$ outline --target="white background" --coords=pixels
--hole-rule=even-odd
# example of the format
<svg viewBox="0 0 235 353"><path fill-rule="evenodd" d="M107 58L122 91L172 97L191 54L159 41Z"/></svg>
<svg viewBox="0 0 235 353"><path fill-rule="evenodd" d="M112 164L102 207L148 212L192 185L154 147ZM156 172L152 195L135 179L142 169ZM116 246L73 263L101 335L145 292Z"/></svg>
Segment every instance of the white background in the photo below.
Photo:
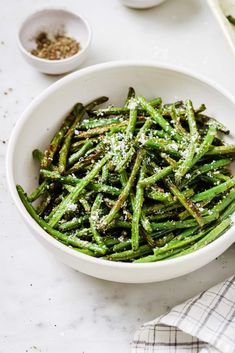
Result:
<svg viewBox="0 0 235 353"><path fill-rule="evenodd" d="M95 279L79 273L60 263L37 243L26 228L11 200L6 185L4 160L10 134L16 121L32 99L59 78L42 75L29 66L21 57L16 42L17 29L25 16L36 9L48 5L63 5L66 1L32 0L0 0L0 170L1 176L0 195L0 353L46 352L51 353L126 353L130 351L130 344L134 331L140 324L165 312L170 308L231 275L235 267L235 246L231 248L211 264L189 275L162 283L139 285L128 285L111 283ZM93 42L89 57L84 66L112 60L129 59L150 60L175 64L205 75L215 80L235 94L235 59L224 37L205 0L169 0L158 7L143 11L130 10L122 6L118 0L66 0L67 6L86 16L93 28Z"/></svg>

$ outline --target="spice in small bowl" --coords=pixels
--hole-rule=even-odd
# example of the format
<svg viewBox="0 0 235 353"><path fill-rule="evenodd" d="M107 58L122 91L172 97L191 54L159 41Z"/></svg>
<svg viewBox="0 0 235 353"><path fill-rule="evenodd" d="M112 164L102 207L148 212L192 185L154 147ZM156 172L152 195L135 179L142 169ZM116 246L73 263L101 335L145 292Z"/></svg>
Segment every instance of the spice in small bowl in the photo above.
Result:
<svg viewBox="0 0 235 353"><path fill-rule="evenodd" d="M60 60L68 58L78 53L80 49L80 43L73 38L59 33L53 36L49 36L49 34L45 32L40 32L35 39L37 47L31 51L31 54L40 58L51 60Z"/></svg>
<svg viewBox="0 0 235 353"><path fill-rule="evenodd" d="M68 73L76 69L83 64L88 55L91 44L91 29L89 24L86 19L82 16L63 8L47 8L37 11L26 18L19 29L18 38L18 42L19 48L25 60L31 65L39 71L48 74L55 75Z"/></svg>

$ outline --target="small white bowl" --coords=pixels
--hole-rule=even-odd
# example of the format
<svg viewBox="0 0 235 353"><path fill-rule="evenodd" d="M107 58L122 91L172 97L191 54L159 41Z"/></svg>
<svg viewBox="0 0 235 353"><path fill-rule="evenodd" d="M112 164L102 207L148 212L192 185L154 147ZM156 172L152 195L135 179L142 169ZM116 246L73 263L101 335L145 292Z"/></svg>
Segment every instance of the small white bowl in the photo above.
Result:
<svg viewBox="0 0 235 353"><path fill-rule="evenodd" d="M234 144L235 128L235 120L231 118L235 115L235 98L215 83L185 70L153 62L125 62L105 63L89 67L75 72L59 80L48 88L38 97L33 101L18 121L9 142L7 157L7 178L9 189L14 201L26 224L32 233L51 253L55 255L63 262L75 269L90 275L107 280L130 283L143 283L171 279L191 272L203 266L213 260L229 247L235 240L235 224L219 238L206 246L190 254L173 259L150 263L119 263L89 256L76 251L56 240L42 229L31 217L23 205L17 193L15 185L20 183L28 193L36 187L37 183L35 178L38 174L38 165L32 158L32 151L36 148L45 150L54 133L60 125L63 117L78 100L84 104L101 95L110 96L110 102L117 106L123 104L129 86L133 86L138 94L142 94L150 99L157 96L161 96L164 102L169 102L184 99L191 98L196 107L201 103L206 103L208 114L213 116L229 127Z"/></svg>
<svg viewBox="0 0 235 353"><path fill-rule="evenodd" d="M62 8L45 8L34 13L27 17L22 24L19 30L18 37L18 44L22 54L26 61L38 70L43 73L55 75L58 74L62 74L73 71L83 63L87 56L91 42L91 29L86 19L81 16ZM45 32L54 35L58 33L62 33L75 39L80 43L81 48L78 53L68 58L59 60L50 60L37 57L31 54L31 51L36 48L35 37L41 32Z"/></svg>
<svg viewBox="0 0 235 353"><path fill-rule="evenodd" d="M145 9L153 7L158 5L165 1L166 0L120 0L123 4L124 5L131 8L138 9Z"/></svg>

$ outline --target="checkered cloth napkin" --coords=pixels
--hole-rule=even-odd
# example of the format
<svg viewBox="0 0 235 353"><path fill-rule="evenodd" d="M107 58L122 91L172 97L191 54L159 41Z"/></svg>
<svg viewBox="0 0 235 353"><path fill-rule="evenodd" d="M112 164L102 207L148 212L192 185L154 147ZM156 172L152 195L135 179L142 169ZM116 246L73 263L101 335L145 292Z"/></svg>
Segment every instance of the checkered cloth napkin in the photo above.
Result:
<svg viewBox="0 0 235 353"><path fill-rule="evenodd" d="M235 275L225 281L187 301L184 303L175 307L168 313L150 322L144 324L135 334L131 353L194 353L198 352L203 353L235 353Z"/></svg>

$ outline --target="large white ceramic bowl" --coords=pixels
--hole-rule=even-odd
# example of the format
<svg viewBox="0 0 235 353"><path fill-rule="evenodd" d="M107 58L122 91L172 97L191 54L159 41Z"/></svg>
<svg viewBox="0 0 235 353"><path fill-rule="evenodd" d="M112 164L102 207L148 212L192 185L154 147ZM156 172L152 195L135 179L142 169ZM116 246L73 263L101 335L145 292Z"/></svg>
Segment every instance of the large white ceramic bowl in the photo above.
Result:
<svg viewBox="0 0 235 353"><path fill-rule="evenodd" d="M161 96L166 103L180 99L191 98L196 106L203 102L207 105L208 113L217 118L232 130L233 137L235 133L235 101L231 96L216 84L210 82L206 79L176 68L148 62L115 62L93 66L74 73L58 81L47 89L37 98L31 104L19 120L10 139L7 157L7 178L10 192L21 215L34 236L53 254L61 261L75 269L92 276L113 281L131 283L140 283L167 280L193 271L207 264L227 249L233 242L235 238L235 227L230 228L225 234L209 245L191 254L171 260L167 260L155 263L137 264L112 262L91 257L77 252L57 241L44 231L28 214L20 200L16 191L15 184L20 183L28 193L36 186L35 178L38 174L38 165L33 161L31 151L36 148L44 150L53 134L59 126L63 117L77 101L86 103L98 96L103 95L109 96L111 102L118 105L123 103L129 86L133 86L137 92L149 98Z"/></svg>

